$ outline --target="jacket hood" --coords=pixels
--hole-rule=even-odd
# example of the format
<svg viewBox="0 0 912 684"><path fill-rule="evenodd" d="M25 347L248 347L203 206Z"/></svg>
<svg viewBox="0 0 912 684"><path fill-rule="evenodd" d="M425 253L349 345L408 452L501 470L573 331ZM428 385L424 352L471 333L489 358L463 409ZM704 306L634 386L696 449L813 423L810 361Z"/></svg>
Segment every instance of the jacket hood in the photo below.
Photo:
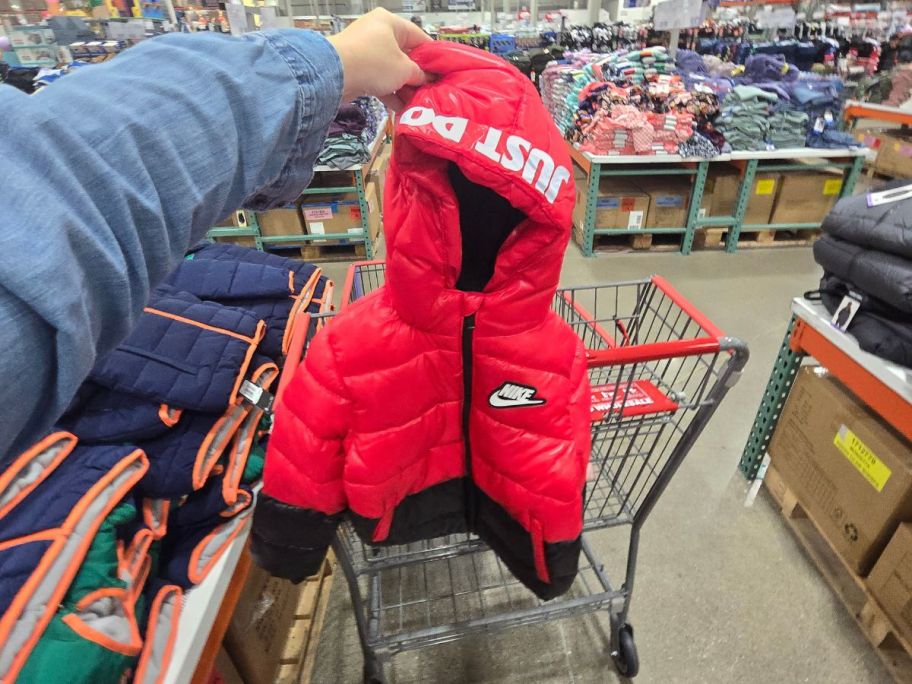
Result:
<svg viewBox="0 0 912 684"><path fill-rule="evenodd" d="M431 329L457 312L464 316L486 306L522 300L522 307L498 307L503 327L532 326L546 314L559 280L561 261L569 238L574 197L573 172L566 145L530 80L503 59L477 49L442 41L418 46L410 57L435 79L418 90L398 118L384 205L387 246L387 284L395 308L410 324Z"/></svg>

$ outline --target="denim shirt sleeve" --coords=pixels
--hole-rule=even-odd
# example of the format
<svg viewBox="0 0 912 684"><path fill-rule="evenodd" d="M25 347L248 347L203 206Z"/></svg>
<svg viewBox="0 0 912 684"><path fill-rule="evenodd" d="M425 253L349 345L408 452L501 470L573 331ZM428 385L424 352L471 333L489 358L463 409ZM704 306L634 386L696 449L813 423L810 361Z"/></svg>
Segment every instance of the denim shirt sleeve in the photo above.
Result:
<svg viewBox="0 0 912 684"><path fill-rule="evenodd" d="M173 269L185 250L221 219L242 205L260 209L293 200L307 184L342 93L342 67L333 47L320 35L306 31L277 29L236 38L211 34L175 34L152 39L128 50L111 62L81 69L32 96L0 84L0 459L14 455L42 436L66 408L98 356L112 349L130 331L154 287Z"/></svg>

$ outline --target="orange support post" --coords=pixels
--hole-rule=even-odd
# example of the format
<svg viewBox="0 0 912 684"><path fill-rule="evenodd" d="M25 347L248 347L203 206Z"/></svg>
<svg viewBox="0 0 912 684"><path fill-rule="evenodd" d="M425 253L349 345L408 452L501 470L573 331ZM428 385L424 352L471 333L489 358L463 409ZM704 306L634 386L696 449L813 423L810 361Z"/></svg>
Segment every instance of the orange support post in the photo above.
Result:
<svg viewBox="0 0 912 684"><path fill-rule="evenodd" d="M814 358L845 385L862 401L908 439L912 441L912 405L868 371L864 366L828 341L823 335L799 318L792 333L791 344L793 351L802 352Z"/></svg>

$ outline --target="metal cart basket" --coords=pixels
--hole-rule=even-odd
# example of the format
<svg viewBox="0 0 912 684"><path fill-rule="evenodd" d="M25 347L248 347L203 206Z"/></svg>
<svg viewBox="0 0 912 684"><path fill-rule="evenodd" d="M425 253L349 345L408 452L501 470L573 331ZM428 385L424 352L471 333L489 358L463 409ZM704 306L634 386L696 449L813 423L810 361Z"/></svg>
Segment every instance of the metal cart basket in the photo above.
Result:
<svg viewBox="0 0 912 684"><path fill-rule="evenodd" d="M408 545L375 547L362 543L349 524L341 525L333 547L350 589L363 654L365 682L384 682L384 664L399 652L454 641L470 634L544 622L604 610L610 615L610 652L620 673L632 678L638 672L638 658L628 617L641 526L748 359L746 344L726 336L661 277L644 280L557 290L552 308L572 326L587 347L592 399L591 409L592 449L587 484L579 575L566 595L543 602L520 584L482 541L471 534L451 535ZM600 529L621 524L630 527L624 582L611 582L603 564L595 555L589 540ZM362 262L351 265L343 294L343 307L383 285L386 276L383 262Z"/></svg>

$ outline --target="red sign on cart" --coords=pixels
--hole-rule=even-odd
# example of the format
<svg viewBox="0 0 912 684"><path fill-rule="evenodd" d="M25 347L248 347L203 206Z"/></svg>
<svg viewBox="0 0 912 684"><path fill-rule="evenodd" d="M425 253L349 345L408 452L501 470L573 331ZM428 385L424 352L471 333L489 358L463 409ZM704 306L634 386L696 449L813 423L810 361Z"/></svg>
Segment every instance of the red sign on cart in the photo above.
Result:
<svg viewBox="0 0 912 684"><path fill-rule="evenodd" d="M598 385L591 387L591 422L599 422L609 413L620 413L623 418L655 413L672 412L677 410L679 404L667 396L657 387L652 383L646 380L637 380L620 386L616 383L611 383Z"/></svg>

